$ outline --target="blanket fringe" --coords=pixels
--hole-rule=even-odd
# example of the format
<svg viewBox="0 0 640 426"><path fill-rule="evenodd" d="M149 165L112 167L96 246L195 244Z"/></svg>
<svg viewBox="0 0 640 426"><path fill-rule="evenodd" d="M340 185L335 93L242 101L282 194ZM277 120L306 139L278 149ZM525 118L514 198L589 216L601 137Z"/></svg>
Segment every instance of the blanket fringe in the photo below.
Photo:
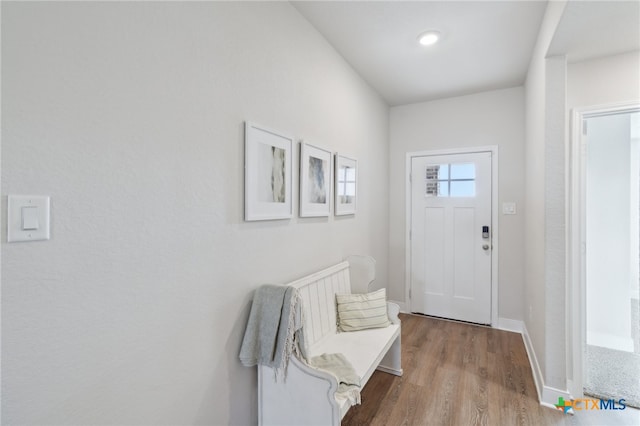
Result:
<svg viewBox="0 0 640 426"><path fill-rule="evenodd" d="M289 362L292 354L299 357L300 353L297 340L295 336L297 328L295 319L297 311L301 312L300 305L302 300L297 289L293 289L294 293L292 297L291 297L288 322L287 335L285 343L285 351L283 357L283 361L282 368L275 368L274 372L276 382L281 375L284 382L286 380Z"/></svg>
<svg viewBox="0 0 640 426"><path fill-rule="evenodd" d="M336 397L348 400L352 406L361 404L361 395L360 388L356 386L352 385L345 386L340 384L339 389L336 393ZM343 387L347 389L340 389Z"/></svg>

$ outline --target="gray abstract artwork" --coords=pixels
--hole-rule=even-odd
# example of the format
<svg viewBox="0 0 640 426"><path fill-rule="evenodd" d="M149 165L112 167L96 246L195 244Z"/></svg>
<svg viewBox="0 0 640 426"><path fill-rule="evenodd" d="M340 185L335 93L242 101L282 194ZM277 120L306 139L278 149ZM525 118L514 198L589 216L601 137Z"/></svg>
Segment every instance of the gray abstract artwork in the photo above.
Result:
<svg viewBox="0 0 640 426"><path fill-rule="evenodd" d="M273 146L260 143L259 152L258 200L262 202L268 202L285 203L286 186L285 179L285 171L286 150Z"/></svg>
<svg viewBox="0 0 640 426"><path fill-rule="evenodd" d="M326 204L327 200L326 191L325 173L327 162L318 158L310 156L309 159L309 168L308 175L309 179L308 192L309 202L316 204Z"/></svg>

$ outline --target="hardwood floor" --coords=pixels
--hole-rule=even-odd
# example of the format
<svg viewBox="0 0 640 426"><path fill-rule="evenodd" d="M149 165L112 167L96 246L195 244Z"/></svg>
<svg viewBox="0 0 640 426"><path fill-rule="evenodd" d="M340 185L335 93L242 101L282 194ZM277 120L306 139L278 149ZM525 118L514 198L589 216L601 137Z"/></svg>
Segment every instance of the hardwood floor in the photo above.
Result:
<svg viewBox="0 0 640 426"><path fill-rule="evenodd" d="M539 405L530 366L522 339L519 334L484 327L414 315L402 315L402 357L404 376L399 377L376 371L362 392L362 405L350 408L341 425L576 425L576 419L559 411Z"/></svg>

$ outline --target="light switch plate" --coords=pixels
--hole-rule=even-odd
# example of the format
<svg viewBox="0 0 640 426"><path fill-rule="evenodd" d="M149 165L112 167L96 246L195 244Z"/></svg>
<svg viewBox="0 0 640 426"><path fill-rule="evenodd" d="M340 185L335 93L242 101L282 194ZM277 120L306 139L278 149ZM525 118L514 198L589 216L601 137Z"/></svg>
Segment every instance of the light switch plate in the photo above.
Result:
<svg viewBox="0 0 640 426"><path fill-rule="evenodd" d="M22 223L21 230L38 230L40 226L39 223L39 208L36 206L23 206L21 209L21 219Z"/></svg>
<svg viewBox="0 0 640 426"><path fill-rule="evenodd" d="M31 241L46 240L50 239L50 198L47 196L23 195L8 195L7 234L7 242ZM36 227L38 229L27 229Z"/></svg>
<svg viewBox="0 0 640 426"><path fill-rule="evenodd" d="M516 213L516 203L514 202L503 202L502 207L503 215L515 215Z"/></svg>

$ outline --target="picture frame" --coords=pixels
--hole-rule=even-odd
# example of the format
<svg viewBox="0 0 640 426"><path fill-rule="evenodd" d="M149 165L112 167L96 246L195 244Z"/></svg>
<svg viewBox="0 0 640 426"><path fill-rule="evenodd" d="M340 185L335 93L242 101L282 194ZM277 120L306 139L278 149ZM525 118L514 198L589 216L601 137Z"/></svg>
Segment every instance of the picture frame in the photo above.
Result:
<svg viewBox="0 0 640 426"><path fill-rule="evenodd" d="M329 216L331 211L332 167L332 153L324 149L304 143L300 143L300 217L324 217Z"/></svg>
<svg viewBox="0 0 640 426"><path fill-rule="evenodd" d="M355 215L357 206L357 160L337 154L335 156L335 176L334 180L335 184L335 205L334 210L336 216L349 215Z"/></svg>
<svg viewBox="0 0 640 426"><path fill-rule="evenodd" d="M293 138L278 132L250 122L245 122L245 221L253 221L287 219L293 216L292 186L293 148Z"/></svg>

